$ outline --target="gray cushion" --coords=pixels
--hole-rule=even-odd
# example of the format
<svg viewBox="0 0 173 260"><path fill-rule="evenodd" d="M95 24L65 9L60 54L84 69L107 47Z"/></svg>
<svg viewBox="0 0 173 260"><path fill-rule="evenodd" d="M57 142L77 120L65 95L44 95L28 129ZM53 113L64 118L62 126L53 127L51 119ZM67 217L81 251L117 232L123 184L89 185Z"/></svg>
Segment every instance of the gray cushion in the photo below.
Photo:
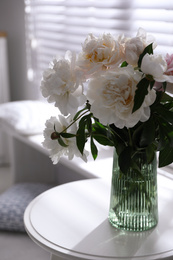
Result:
<svg viewBox="0 0 173 260"><path fill-rule="evenodd" d="M37 196L43 192L53 187L51 186L53 185L38 183L18 183L20 184L16 184L11 187L6 191L0 195L0 229L2 230L15 231L25 232L24 224L23 219L24 212L28 204Z"/></svg>

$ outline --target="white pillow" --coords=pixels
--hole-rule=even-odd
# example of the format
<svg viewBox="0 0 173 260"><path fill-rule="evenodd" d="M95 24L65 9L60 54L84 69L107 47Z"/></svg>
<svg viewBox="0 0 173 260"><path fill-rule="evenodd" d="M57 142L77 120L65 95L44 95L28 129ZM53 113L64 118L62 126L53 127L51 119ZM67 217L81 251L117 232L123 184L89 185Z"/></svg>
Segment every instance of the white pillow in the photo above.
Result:
<svg viewBox="0 0 173 260"><path fill-rule="evenodd" d="M23 101L16 101L0 104L0 122L1 124L5 124L5 126L9 127L9 130L14 130L23 135L29 135L42 134L43 131L45 127L45 123L47 119L48 119L52 116L56 116L59 114L59 110L53 105L46 102L35 100L33 101L29 100L25 100Z"/></svg>

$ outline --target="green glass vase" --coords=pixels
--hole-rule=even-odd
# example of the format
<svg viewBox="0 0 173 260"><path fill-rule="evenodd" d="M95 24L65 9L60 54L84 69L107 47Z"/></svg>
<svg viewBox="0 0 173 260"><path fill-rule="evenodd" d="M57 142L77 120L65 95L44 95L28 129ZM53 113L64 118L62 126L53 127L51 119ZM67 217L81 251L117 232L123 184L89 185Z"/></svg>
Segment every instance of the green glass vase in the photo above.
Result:
<svg viewBox="0 0 173 260"><path fill-rule="evenodd" d="M132 169L130 167L126 175L122 174L119 168L118 161L118 156L115 150L113 160L113 169L112 176L111 195L110 202L109 219L110 223L115 227L119 229L127 230L132 231L143 231L148 230L156 226L158 222L158 210L157 187L157 162L156 155L151 163L147 163L145 153L138 153L134 159L140 169L140 174Z"/></svg>

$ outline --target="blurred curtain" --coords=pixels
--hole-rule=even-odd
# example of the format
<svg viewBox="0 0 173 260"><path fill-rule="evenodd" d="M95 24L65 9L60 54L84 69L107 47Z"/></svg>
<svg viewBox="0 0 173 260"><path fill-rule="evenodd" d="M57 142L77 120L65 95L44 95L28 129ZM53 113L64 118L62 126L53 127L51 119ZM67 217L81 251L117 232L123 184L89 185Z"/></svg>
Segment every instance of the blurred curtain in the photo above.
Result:
<svg viewBox="0 0 173 260"><path fill-rule="evenodd" d="M69 50L78 52L81 48L81 44L85 39L88 33L92 33L97 36L103 33L110 33L114 35L123 33L127 36L135 36L139 27L144 28L148 34L152 34L157 39L157 52L165 54L168 53L173 53L173 1L167 0L162 1L154 0L147 0L143 1L135 0L108 0L104 1L96 0L87 0L83 1L79 0L25 0L26 41L27 61L27 73L28 79L35 87L40 86L40 83L43 71L47 68L50 61L58 55L64 55L65 51Z"/></svg>
<svg viewBox="0 0 173 260"><path fill-rule="evenodd" d="M9 93L9 80L8 65L8 61L7 42L7 36L5 32L0 32L0 104L7 102L10 100ZM9 163L9 148L8 139L5 133L0 130L0 165L6 164Z"/></svg>

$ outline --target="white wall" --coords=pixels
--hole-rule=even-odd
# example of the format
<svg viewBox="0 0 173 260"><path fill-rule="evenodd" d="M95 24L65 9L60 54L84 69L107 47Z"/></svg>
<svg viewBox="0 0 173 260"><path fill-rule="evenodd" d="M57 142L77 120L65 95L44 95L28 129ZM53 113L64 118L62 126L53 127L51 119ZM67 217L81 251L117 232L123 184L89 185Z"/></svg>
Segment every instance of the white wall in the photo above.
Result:
<svg viewBox="0 0 173 260"><path fill-rule="evenodd" d="M24 0L0 0L0 31L6 31L8 35L8 54L9 60L10 92L11 100L13 101L17 100L30 99L37 99L38 95L36 91L31 87L27 81L26 72L26 64L25 41L25 28L24 5Z"/></svg>

